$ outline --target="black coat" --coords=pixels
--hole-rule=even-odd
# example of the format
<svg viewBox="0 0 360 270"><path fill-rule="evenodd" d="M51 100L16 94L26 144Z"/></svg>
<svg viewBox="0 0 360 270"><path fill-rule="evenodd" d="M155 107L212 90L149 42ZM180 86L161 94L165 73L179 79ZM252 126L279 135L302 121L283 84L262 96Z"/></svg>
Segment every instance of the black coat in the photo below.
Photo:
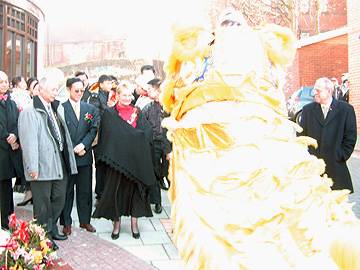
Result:
<svg viewBox="0 0 360 270"><path fill-rule="evenodd" d="M6 102L6 115L7 121L6 126L3 126L3 123L0 123L0 180L10 179L14 177L23 177L24 170L23 169L22 158L20 149L13 151L8 143L6 139L10 133L15 134L18 138L18 120L19 112L16 103L9 98L8 98ZM16 141L19 143L19 140Z"/></svg>
<svg viewBox="0 0 360 270"><path fill-rule="evenodd" d="M324 159L326 166L326 174L331 177L334 183L331 189L350 189L353 193L353 187L350 174L346 164L346 162L350 157L354 149L357 137L356 118L354 108L349 104L345 102L333 99L328 113L326 119L324 119L322 110L320 104L313 102L303 107L301 122L303 129L302 135L308 136L317 140L318 146L317 150L310 146L309 152L319 158Z"/></svg>
<svg viewBox="0 0 360 270"><path fill-rule="evenodd" d="M99 122L99 112L93 105L80 101L80 116L78 120L71 104L69 100L63 104L65 115L65 119L71 138L74 147L80 143L84 144L86 152L85 156L79 156L75 154L77 166L81 166L92 165L93 160L92 155L92 144L96 136ZM85 120L87 113L93 117L92 120Z"/></svg>
<svg viewBox="0 0 360 270"><path fill-rule="evenodd" d="M131 180L136 182L141 185L150 186L156 183L156 181L153 164L152 135L152 129L149 123L142 115L140 111L139 111L136 129L119 117L118 113L114 106L105 110L102 116L99 131L99 137L98 144L96 148L97 154L96 156L97 160L103 162L113 169L124 175Z"/></svg>

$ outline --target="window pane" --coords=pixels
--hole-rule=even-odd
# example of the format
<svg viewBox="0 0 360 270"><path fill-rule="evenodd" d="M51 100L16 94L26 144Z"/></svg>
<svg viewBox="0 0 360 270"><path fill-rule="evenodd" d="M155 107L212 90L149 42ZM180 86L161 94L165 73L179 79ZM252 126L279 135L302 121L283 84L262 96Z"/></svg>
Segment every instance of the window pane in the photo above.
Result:
<svg viewBox="0 0 360 270"><path fill-rule="evenodd" d="M18 76L23 75L22 68L24 64L24 37L20 35L17 34L16 37L16 43L15 51L16 49L15 60L15 76Z"/></svg>
<svg viewBox="0 0 360 270"><path fill-rule="evenodd" d="M15 36L13 32L9 31L7 33L6 45L5 52L5 66L4 68L10 79L11 78L13 77L13 71L15 63L14 64L15 56L14 48L15 46Z"/></svg>
<svg viewBox="0 0 360 270"><path fill-rule="evenodd" d="M35 76L35 44L34 42L29 40L27 43L27 49L26 51L27 55L26 60L27 58L26 69L26 77L28 78L34 76Z"/></svg>

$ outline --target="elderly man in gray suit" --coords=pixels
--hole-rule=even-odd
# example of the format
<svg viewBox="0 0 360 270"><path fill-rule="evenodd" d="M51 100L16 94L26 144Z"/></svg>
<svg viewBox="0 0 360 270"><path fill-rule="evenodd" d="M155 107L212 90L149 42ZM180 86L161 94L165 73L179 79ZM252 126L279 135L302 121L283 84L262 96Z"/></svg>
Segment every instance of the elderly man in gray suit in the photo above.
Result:
<svg viewBox="0 0 360 270"><path fill-rule="evenodd" d="M64 114L63 107L59 105L55 98L58 93L59 83L59 78L55 76L55 72L48 72L39 82L39 96L33 97L33 104L20 113L18 123L19 135L23 156L24 172L27 181L30 181L31 188L33 195L33 204L34 216L39 224L44 225L53 244L55 249L59 248L53 240L66 240L67 236L59 235L56 223L63 209L65 202L67 179L69 174L77 174L77 168L71 138L64 119Z"/></svg>

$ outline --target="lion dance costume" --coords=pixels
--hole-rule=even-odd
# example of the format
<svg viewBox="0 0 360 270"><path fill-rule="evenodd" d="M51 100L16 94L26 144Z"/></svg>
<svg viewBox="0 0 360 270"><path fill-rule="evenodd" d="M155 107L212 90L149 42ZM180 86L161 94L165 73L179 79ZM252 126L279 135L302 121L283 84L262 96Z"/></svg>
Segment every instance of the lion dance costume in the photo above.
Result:
<svg viewBox="0 0 360 270"><path fill-rule="evenodd" d="M351 270L360 269L359 225L348 201L348 191L331 191L332 180L323 175L325 163L308 153L307 146L317 142L309 137L295 137L295 130L299 131L300 127L288 120L282 91L285 66L292 61L295 51L295 39L290 30L276 25L269 25L257 30L250 29L241 18L217 29L213 47L204 42L204 30L200 27L175 27L175 36L173 50L167 66L167 77L162 94L163 107L172 115L162 123L169 129L168 136L174 142L170 171L171 187L168 195L172 204L173 239L188 270L234 270L294 269L299 270Z"/></svg>

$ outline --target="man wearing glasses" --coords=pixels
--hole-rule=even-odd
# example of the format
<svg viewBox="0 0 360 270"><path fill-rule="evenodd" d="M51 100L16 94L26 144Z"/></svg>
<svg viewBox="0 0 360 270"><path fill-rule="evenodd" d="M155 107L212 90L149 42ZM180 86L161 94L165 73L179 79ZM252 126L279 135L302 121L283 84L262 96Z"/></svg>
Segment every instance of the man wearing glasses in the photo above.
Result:
<svg viewBox="0 0 360 270"><path fill-rule="evenodd" d="M69 99L61 105L64 107L65 121L70 134L76 159L78 174L70 176L67 186L65 205L60 220L61 225L64 225L63 232L66 235L70 235L72 222L71 214L74 198L74 187L76 184L76 191L77 209L80 225L80 227L90 232L96 232L96 230L90 223L92 204L92 165L93 161L92 152L92 144L96 136L99 120L99 114L97 109L92 105L80 100L84 93L84 85L82 79L74 77L67 80L66 85L69 92Z"/></svg>

